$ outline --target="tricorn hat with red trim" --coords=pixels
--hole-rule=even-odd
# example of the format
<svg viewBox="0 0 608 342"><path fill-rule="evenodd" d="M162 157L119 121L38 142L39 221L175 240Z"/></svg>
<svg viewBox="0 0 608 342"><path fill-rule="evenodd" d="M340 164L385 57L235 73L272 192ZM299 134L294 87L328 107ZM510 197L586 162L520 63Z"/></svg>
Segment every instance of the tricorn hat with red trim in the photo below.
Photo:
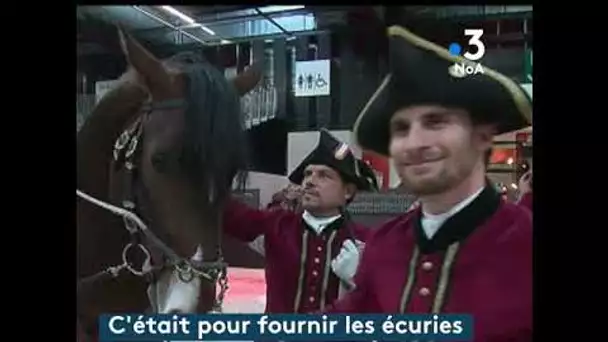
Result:
<svg viewBox="0 0 608 342"><path fill-rule="evenodd" d="M342 177L344 181L355 184L359 190L365 191L369 191L377 189L377 183L373 172L366 163L362 162L354 156L349 146L335 138L331 133L325 129L321 129L319 142L315 149L308 155L304 159L292 172L288 177L290 181L296 184L301 184L304 178L304 172L307 166L312 164L325 165L330 167L338 172Z"/></svg>
<svg viewBox="0 0 608 342"><path fill-rule="evenodd" d="M453 55L445 48L426 40L399 26L393 26L388 29L389 49L389 73L360 113L353 128L355 140L362 147L388 156L389 137L389 123L392 116L399 109L418 104L432 104L465 109L476 123L492 123L496 125L498 134L520 129L531 125L532 109L532 100L522 87L510 78L481 64L484 73L463 74L453 67L456 64L474 67L478 64L462 57Z"/></svg>

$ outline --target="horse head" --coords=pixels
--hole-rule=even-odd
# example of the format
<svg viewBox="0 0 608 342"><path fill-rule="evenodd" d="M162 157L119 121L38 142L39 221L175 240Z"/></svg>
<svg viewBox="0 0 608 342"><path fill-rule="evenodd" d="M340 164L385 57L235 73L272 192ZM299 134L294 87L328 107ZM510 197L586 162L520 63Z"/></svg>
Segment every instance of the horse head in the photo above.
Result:
<svg viewBox="0 0 608 342"><path fill-rule="evenodd" d="M246 138L242 123L239 98L255 87L261 76L259 69L254 67L228 80L199 54L181 53L163 61L158 59L124 30L119 28L119 39L128 64L127 72L121 76L118 88L104 97L97 106L107 108L108 116L121 114L128 117L125 128L115 142L108 178L110 183L109 201L134 212L144 220L153 236L141 236L132 244L141 246L152 257L149 266L159 266L152 285L148 289L148 295L160 313L207 311L199 299L201 283L206 284L209 294L215 293L215 286L221 266L221 227L222 207L230 193L236 175L243 185L246 175ZM127 253L135 253L140 248L133 248ZM120 92L129 96L118 96Z"/></svg>

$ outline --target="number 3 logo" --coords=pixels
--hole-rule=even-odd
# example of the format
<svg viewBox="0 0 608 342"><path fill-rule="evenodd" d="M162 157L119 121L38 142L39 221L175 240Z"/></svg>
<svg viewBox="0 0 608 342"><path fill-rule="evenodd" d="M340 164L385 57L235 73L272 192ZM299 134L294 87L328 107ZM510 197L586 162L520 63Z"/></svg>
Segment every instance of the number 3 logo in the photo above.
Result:
<svg viewBox="0 0 608 342"><path fill-rule="evenodd" d="M467 51L463 55L466 59L474 61L478 60L485 55L485 46L480 39L483 34L483 29L465 29L464 34L466 36L471 36L471 37L468 43L471 46L475 46L478 50L473 54Z"/></svg>

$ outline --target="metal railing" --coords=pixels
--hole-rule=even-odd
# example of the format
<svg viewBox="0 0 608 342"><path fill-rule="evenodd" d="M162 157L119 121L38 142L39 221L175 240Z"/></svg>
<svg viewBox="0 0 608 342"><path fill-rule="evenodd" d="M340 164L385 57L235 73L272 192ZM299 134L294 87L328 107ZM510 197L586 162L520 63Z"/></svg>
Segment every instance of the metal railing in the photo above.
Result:
<svg viewBox="0 0 608 342"><path fill-rule="evenodd" d="M249 129L274 118L277 110L277 90L272 79L268 77L264 77L263 81L252 91L241 98L241 108L245 127ZM92 94L77 94L76 105L76 130L79 131L83 124L94 108L96 103L96 96Z"/></svg>
<svg viewBox="0 0 608 342"><path fill-rule="evenodd" d="M277 90L274 81L274 50L270 48L266 48L264 53L265 55L265 69L260 84L249 93L243 96L241 100L241 107L244 119L245 127L248 129L275 118L277 110ZM254 56L252 51L251 56Z"/></svg>
<svg viewBox="0 0 608 342"><path fill-rule="evenodd" d="M248 129L256 126L269 120L274 118L277 108L277 88L270 82L263 82L251 92L243 96L241 100L241 107L243 114L245 126Z"/></svg>

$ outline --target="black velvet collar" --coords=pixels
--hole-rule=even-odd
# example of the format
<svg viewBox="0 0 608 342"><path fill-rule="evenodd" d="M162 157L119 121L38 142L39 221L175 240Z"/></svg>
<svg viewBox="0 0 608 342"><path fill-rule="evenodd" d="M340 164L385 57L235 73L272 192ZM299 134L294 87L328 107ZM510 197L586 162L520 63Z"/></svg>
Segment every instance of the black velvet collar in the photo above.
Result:
<svg viewBox="0 0 608 342"><path fill-rule="evenodd" d="M477 197L477 198L456 214L446 220L437 232L432 239L428 239L422 227L421 221L422 217L422 210L418 209L415 215L414 222L414 226L417 244L422 254L428 254L446 250L449 246L455 242L464 240L478 227L492 215L496 212L500 204L500 196L493 186L487 181L487 185Z"/></svg>

